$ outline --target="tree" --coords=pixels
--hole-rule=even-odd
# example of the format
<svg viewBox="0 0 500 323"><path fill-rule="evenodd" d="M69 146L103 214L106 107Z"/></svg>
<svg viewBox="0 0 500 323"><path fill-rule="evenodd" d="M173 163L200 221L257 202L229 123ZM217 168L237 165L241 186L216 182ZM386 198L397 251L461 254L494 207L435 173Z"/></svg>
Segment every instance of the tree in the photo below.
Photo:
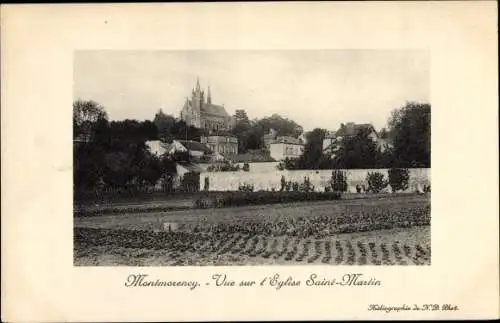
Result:
<svg viewBox="0 0 500 323"><path fill-rule="evenodd" d="M303 133L303 128L294 121L274 113L272 116L264 118L258 121L256 125L259 127L263 134L269 132L270 128L276 130L280 136L288 136L297 137Z"/></svg>
<svg viewBox="0 0 500 323"><path fill-rule="evenodd" d="M380 152L379 151L375 143L368 137L370 130L368 129L363 129L354 136L344 138L341 143L338 151L333 159L333 164L334 168L351 169L368 169L376 167Z"/></svg>
<svg viewBox="0 0 500 323"><path fill-rule="evenodd" d="M326 129L315 128L313 131L306 133L307 142L304 148L304 152L299 158L298 162L299 168L304 169L318 169L322 163L323 157L323 141L325 137L328 132Z"/></svg>
<svg viewBox="0 0 500 323"><path fill-rule="evenodd" d="M248 126L249 128L250 126L250 122L247 114L245 110L241 109L237 109L234 114L235 124L239 124Z"/></svg>
<svg viewBox="0 0 500 323"><path fill-rule="evenodd" d="M393 111L388 123L390 129L389 134L393 141L394 149L394 154L396 161L397 167L430 167L431 131L431 105L426 103L407 102L402 108Z"/></svg>
<svg viewBox="0 0 500 323"><path fill-rule="evenodd" d="M273 114L272 116L250 121L245 110L236 110L234 117L236 121L231 133L237 137L239 142L239 152L243 153L250 149L261 149L263 145L262 139L264 134L268 133L271 128L277 131L278 135L283 136L290 136L297 137L303 133L303 128L292 120L282 117L277 114Z"/></svg>
<svg viewBox="0 0 500 323"><path fill-rule="evenodd" d="M158 113L156 113L153 122L155 124L157 131L158 136L162 139L166 139L170 137L172 133L172 129L175 125L176 121L174 117L166 114L160 109Z"/></svg>
<svg viewBox="0 0 500 323"><path fill-rule="evenodd" d="M107 120L108 118L107 114L104 107L93 101L85 101L79 99L73 102L73 119L74 139L82 135L83 135L89 138L93 136L93 132L98 121L103 119Z"/></svg>
<svg viewBox="0 0 500 323"><path fill-rule="evenodd" d="M382 139L388 139L389 135L387 130L386 128L382 128L379 133L379 137Z"/></svg>
<svg viewBox="0 0 500 323"><path fill-rule="evenodd" d="M235 123L233 128L230 132L238 138L238 149L240 153L247 152L249 139L251 135L250 131L251 125L245 110L240 109L235 111L234 119Z"/></svg>

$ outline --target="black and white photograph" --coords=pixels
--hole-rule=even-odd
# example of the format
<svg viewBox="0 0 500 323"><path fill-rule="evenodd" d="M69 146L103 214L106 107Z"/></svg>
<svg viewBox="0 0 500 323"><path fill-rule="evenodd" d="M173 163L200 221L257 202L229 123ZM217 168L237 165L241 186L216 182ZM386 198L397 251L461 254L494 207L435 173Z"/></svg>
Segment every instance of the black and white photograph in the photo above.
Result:
<svg viewBox="0 0 500 323"><path fill-rule="evenodd" d="M150 266L351 265L404 266L431 265L431 110L429 76L429 53L425 50L380 50L347 49L343 50L262 50L135 51L99 50L74 52L73 118L74 266Z"/></svg>
<svg viewBox="0 0 500 323"><path fill-rule="evenodd" d="M489 0L449 2L409 1L371 2L239 2L0 5L2 153L2 275L1 320L8 322L149 322L172 321L421 320L492 319L499 318L498 113L498 3Z"/></svg>

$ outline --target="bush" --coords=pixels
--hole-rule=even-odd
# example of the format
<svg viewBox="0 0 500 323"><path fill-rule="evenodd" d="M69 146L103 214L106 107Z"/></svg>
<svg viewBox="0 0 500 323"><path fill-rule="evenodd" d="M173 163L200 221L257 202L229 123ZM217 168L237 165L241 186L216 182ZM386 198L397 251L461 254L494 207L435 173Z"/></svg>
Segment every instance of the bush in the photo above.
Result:
<svg viewBox="0 0 500 323"><path fill-rule="evenodd" d="M314 191L314 187L311 183L309 177L304 177L304 181L300 188L300 191L305 192L312 192Z"/></svg>
<svg viewBox="0 0 500 323"><path fill-rule="evenodd" d="M209 190L209 179L210 178L206 177L204 179L204 190L207 191Z"/></svg>
<svg viewBox="0 0 500 323"><path fill-rule="evenodd" d="M224 162L213 165L210 165L207 169L208 172L228 172L239 171L240 169L239 165L237 164L233 164L227 161L224 161Z"/></svg>
<svg viewBox="0 0 500 323"><path fill-rule="evenodd" d="M248 172L250 171L250 165L248 163L244 163L242 170Z"/></svg>
<svg viewBox="0 0 500 323"><path fill-rule="evenodd" d="M253 192L254 190L254 186L252 184L244 183L245 184L240 184L239 187L239 191L249 192Z"/></svg>
<svg viewBox="0 0 500 323"><path fill-rule="evenodd" d="M305 201L336 200L340 199L340 194L337 192L277 192L262 191L256 192L242 190L242 191L227 192L223 195L216 198L212 197L212 199L217 199L217 203L210 203L205 200L208 198L200 198L195 204L196 206L207 205L221 207L244 206L251 205L273 204Z"/></svg>
<svg viewBox="0 0 500 323"><path fill-rule="evenodd" d="M393 191L394 192L408 189L409 176L409 172L408 169L402 168L393 168L388 170L389 178L389 183Z"/></svg>
<svg viewBox="0 0 500 323"><path fill-rule="evenodd" d="M280 191L284 191L286 189L286 185L287 185L286 179L284 175L282 175L281 180L281 186Z"/></svg>
<svg viewBox="0 0 500 323"><path fill-rule="evenodd" d="M334 170L332 173L331 184L332 190L335 192L345 192L347 191L347 187L346 174L343 172L338 170Z"/></svg>
<svg viewBox="0 0 500 323"><path fill-rule="evenodd" d="M375 193L379 193L381 191L386 187L387 187L388 183L384 178L384 174L383 174L379 172L369 172L367 176L367 180L368 184L369 185L368 190Z"/></svg>

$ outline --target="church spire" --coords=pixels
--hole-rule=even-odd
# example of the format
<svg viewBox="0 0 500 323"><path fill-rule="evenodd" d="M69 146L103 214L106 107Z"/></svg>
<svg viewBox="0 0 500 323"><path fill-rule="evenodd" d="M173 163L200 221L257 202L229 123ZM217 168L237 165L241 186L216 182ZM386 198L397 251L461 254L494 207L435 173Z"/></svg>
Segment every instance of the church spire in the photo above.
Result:
<svg viewBox="0 0 500 323"><path fill-rule="evenodd" d="M210 85L208 85L207 101L208 104L211 104L212 103L211 96Z"/></svg>
<svg viewBox="0 0 500 323"><path fill-rule="evenodd" d="M196 90L196 91L200 91L200 86L199 79L197 76Z"/></svg>

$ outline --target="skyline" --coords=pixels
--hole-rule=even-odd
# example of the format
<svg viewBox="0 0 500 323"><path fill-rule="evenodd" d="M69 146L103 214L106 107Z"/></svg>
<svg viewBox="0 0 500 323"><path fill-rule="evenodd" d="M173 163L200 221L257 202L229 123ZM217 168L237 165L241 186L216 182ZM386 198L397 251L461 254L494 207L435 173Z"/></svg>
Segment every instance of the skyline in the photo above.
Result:
<svg viewBox="0 0 500 323"><path fill-rule="evenodd" d="M250 119L266 117L275 113L295 121L308 131L314 128L337 129L342 122L372 123L378 129L385 127L391 111L404 105L406 101L429 102L429 59L427 51L415 50L347 50L215 51L76 51L74 58L74 99L93 100L104 106L111 120L135 119L142 120L152 120L159 109L178 118L186 97L190 97L198 79L205 94L209 85L213 103L223 105L231 116L238 109L245 109Z"/></svg>

